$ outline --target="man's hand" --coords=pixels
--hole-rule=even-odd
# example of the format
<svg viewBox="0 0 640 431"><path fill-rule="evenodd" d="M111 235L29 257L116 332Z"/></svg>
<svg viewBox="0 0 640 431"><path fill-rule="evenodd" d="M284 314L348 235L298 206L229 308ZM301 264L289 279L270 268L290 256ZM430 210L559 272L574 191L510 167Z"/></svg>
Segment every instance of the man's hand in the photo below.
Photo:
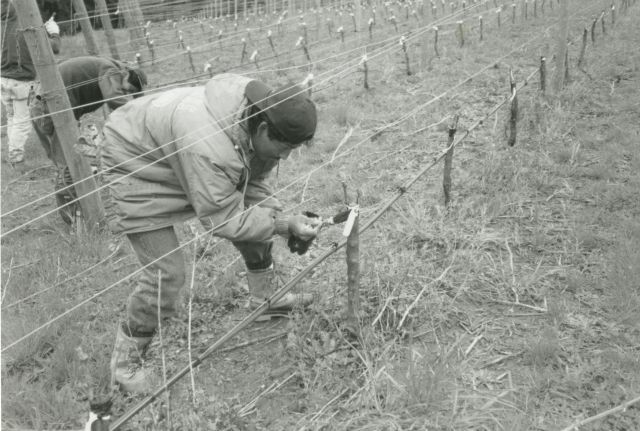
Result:
<svg viewBox="0 0 640 431"><path fill-rule="evenodd" d="M58 24L55 22L53 17L52 17L44 23L44 26L48 34L52 36L54 35L58 35L60 34L60 30Z"/></svg>
<svg viewBox="0 0 640 431"><path fill-rule="evenodd" d="M310 240L316 237L323 221L318 217L311 217L301 214L290 216L288 224L289 234L305 241Z"/></svg>

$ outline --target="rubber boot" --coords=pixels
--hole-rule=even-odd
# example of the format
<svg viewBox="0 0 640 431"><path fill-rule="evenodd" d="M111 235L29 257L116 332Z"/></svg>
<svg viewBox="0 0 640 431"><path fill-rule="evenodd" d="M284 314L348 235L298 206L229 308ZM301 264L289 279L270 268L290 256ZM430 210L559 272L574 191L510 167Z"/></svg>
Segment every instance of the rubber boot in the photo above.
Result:
<svg viewBox="0 0 640 431"><path fill-rule="evenodd" d="M118 385L123 392L142 393L149 393L153 388L153 375L151 371L142 367L142 354L151 341L152 337L135 337L127 336L120 326L117 333L114 348L111 359L111 386Z"/></svg>
<svg viewBox="0 0 640 431"><path fill-rule="evenodd" d="M251 270L247 271L247 277L251 300L252 307L257 307L276 292L276 277L273 265L268 268L260 270ZM304 308L309 306L313 301L313 295L308 293L291 293L289 292L276 302L271 304L268 310L256 321L261 321L268 320L273 317L284 317L295 308Z"/></svg>
<svg viewBox="0 0 640 431"><path fill-rule="evenodd" d="M56 194L55 195L59 215L66 224L71 225L75 222L80 210L79 202L68 203L76 199L75 187L68 187L74 183L68 167L59 170L56 178L55 187Z"/></svg>

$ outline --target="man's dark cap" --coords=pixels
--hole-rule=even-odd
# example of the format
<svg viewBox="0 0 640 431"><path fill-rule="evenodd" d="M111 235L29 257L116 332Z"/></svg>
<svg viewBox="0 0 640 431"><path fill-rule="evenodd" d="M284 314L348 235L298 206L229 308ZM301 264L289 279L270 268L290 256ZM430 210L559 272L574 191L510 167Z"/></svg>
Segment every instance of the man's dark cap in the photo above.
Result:
<svg viewBox="0 0 640 431"><path fill-rule="evenodd" d="M250 103L254 104L265 113L278 132L291 144L296 146L310 139L314 136L317 124L317 114L315 105L300 86L292 84L286 85L274 90L260 81L252 80L246 87L245 94Z"/></svg>
<svg viewBox="0 0 640 431"><path fill-rule="evenodd" d="M146 73L142 69L133 67L128 70L135 76L131 76L129 80L130 83L135 86L141 91L147 86L148 82Z"/></svg>

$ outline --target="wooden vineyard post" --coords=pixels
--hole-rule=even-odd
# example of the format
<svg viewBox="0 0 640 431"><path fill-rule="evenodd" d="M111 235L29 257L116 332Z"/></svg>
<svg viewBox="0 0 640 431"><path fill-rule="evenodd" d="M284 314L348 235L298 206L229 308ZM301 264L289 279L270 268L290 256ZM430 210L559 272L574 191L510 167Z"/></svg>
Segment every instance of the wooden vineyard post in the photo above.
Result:
<svg viewBox="0 0 640 431"><path fill-rule="evenodd" d="M541 56L540 61L540 91L542 96L544 97L546 92L546 58L543 56Z"/></svg>
<svg viewBox="0 0 640 431"><path fill-rule="evenodd" d="M479 17L479 32L480 32L479 36L479 40L482 41L483 41L483 18L481 14Z"/></svg>
<svg viewBox="0 0 640 431"><path fill-rule="evenodd" d="M247 43L245 38L240 39L242 43L242 47L240 63L241 65L243 64L245 59L247 56Z"/></svg>
<svg viewBox="0 0 640 431"><path fill-rule="evenodd" d="M611 23L612 27L615 26L616 10L615 5L612 5L611 8Z"/></svg>
<svg viewBox="0 0 640 431"><path fill-rule="evenodd" d="M564 86L565 65L564 63L566 58L568 27L568 9L567 0L560 0L560 17L558 25L557 45L556 52L556 62L553 91L557 94L562 90ZM552 0L549 4L553 4Z"/></svg>
<svg viewBox="0 0 640 431"><path fill-rule="evenodd" d="M582 69L586 48L588 36L588 29L585 27L583 31L582 42L582 43L578 60L577 65L578 69Z"/></svg>
<svg viewBox="0 0 640 431"><path fill-rule="evenodd" d="M499 8L496 10L497 18L497 22L498 28L501 28L501 8Z"/></svg>
<svg viewBox="0 0 640 431"><path fill-rule="evenodd" d="M565 57L564 66L565 64L564 82L567 83L570 81L569 64L569 51L567 46L567 50L565 52Z"/></svg>
<svg viewBox="0 0 640 431"><path fill-rule="evenodd" d="M313 90L313 81L314 77L313 73L309 73L306 79L304 80L306 81L308 97L311 98Z"/></svg>
<svg viewBox="0 0 640 431"><path fill-rule="evenodd" d="M359 292L360 278L359 227L359 208L357 202L355 205L349 206L350 212L343 231L343 236L347 236L346 251L347 275L347 322L354 329L359 328L360 304L360 296ZM346 195L346 184L343 183L343 187Z"/></svg>
<svg viewBox="0 0 640 431"><path fill-rule="evenodd" d="M190 46L186 46L186 54L187 54L191 69L194 74L196 73L195 65L194 64L191 50Z"/></svg>
<svg viewBox="0 0 640 431"><path fill-rule="evenodd" d="M272 51L276 59L277 61L278 59L278 54L275 48L272 37L272 31L270 30L268 30L267 35L268 40Z"/></svg>
<svg viewBox="0 0 640 431"><path fill-rule="evenodd" d="M250 57L249 61L254 63L256 67L256 69L260 69L258 61L258 51L256 50L254 50Z"/></svg>
<svg viewBox="0 0 640 431"><path fill-rule="evenodd" d="M400 44L404 54L406 66L406 71L407 75L411 75L412 74L410 66L410 62L406 42L406 38L402 35L400 39Z"/></svg>
<svg viewBox="0 0 640 431"><path fill-rule="evenodd" d="M601 23L602 31L603 36L606 35L605 15L605 14L604 10L601 14L600 19Z"/></svg>
<svg viewBox="0 0 640 431"><path fill-rule="evenodd" d="M156 60L154 45L154 40L149 40L148 47L149 50L151 55L151 64L154 65L155 63L155 58Z"/></svg>
<svg viewBox="0 0 640 431"><path fill-rule="evenodd" d="M129 30L130 44L132 51L136 53L140 52L140 41L142 40L143 36L140 23L136 21L136 14L134 8L134 2L137 0L124 0L119 3L125 8L121 12L124 16L126 26Z"/></svg>
<svg viewBox="0 0 640 431"><path fill-rule="evenodd" d="M73 5L81 25L82 30L86 45L88 54L92 56L98 56L99 52L96 41L90 21L88 17L87 11L85 6L83 0L73 0Z"/></svg>
<svg viewBox="0 0 640 431"><path fill-rule="evenodd" d="M366 53L365 53L362 59L363 68L364 76L364 87L365 89L369 89L368 76L368 63L367 65L368 58Z"/></svg>
<svg viewBox="0 0 640 431"><path fill-rule="evenodd" d="M464 22L461 20L459 21L457 21L458 32L459 36L459 43L461 48L464 47L465 42L464 35L464 30L463 26Z"/></svg>
<svg viewBox="0 0 640 431"><path fill-rule="evenodd" d="M514 2L512 5L512 24L515 24L516 16L516 5Z"/></svg>
<svg viewBox="0 0 640 431"><path fill-rule="evenodd" d="M509 130L508 145L512 147L516 144L517 131L518 104L516 87L516 83L512 72L514 71L510 70L510 109Z"/></svg>
<svg viewBox="0 0 640 431"><path fill-rule="evenodd" d="M355 31L357 32L361 32L362 30L362 9L361 0L354 0L355 14Z"/></svg>
<svg viewBox="0 0 640 431"><path fill-rule="evenodd" d="M312 62L310 55L306 42L305 38L303 36L299 36L299 37L296 43L296 47L301 46L302 49L309 64L310 63Z"/></svg>
<svg viewBox="0 0 640 431"><path fill-rule="evenodd" d="M96 183L92 176L91 169L87 161L74 150L74 143L78 142L78 132L75 120L64 84L58 69L41 17L36 0L21 0L14 3L21 25L25 28L24 35L30 53L44 92L43 96L46 101L55 129L74 183L75 190L78 196L88 230L93 231L104 220L104 213L100 197L96 190Z"/></svg>
<svg viewBox="0 0 640 431"><path fill-rule="evenodd" d="M436 25L434 28L433 26L434 32L434 49L436 57L441 57L439 56L438 45L438 28Z"/></svg>
<svg viewBox="0 0 640 431"><path fill-rule="evenodd" d="M457 130L458 116L456 113L448 129L448 137L446 153L444 158L443 181L443 187L445 208L449 206L451 198L451 187L452 183L451 178L451 174L454 151L453 142Z"/></svg>
<svg viewBox="0 0 640 431"><path fill-rule="evenodd" d="M111 57L117 60L121 60L120 59L118 51L114 32L111 23L110 17L105 0L95 0L97 11L100 16L102 25L106 39L108 44Z"/></svg>

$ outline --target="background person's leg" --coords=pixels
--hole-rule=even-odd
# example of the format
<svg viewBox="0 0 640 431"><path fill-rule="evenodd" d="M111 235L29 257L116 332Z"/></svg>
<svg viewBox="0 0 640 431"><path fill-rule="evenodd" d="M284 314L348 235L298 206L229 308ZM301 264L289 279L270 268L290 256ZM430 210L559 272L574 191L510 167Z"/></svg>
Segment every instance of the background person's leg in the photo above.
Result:
<svg viewBox="0 0 640 431"><path fill-rule="evenodd" d="M32 83L8 79L4 77L2 86L3 102L7 108L8 140L8 161L12 163L21 163L24 159L24 148L31 129L30 112L29 114L28 99L29 93Z"/></svg>

